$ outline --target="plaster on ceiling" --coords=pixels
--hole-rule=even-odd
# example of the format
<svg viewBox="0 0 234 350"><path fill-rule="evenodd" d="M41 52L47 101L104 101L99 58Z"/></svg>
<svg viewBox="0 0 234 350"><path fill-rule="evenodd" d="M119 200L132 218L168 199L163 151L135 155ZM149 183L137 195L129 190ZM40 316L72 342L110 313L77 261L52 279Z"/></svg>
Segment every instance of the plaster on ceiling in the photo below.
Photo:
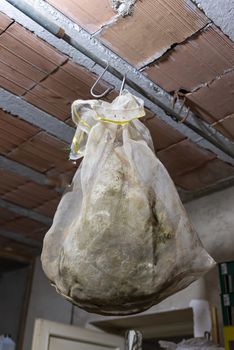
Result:
<svg viewBox="0 0 234 350"><path fill-rule="evenodd" d="M227 35L234 41L234 0L192 0L193 2L197 4L199 8L203 10L204 12L216 25L220 27L223 32Z"/></svg>

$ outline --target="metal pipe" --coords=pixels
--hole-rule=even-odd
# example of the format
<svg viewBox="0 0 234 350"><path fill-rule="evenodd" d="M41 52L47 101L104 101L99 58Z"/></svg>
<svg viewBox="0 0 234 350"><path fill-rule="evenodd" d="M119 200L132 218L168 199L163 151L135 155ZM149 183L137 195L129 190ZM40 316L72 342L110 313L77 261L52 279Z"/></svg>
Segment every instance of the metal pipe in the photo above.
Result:
<svg viewBox="0 0 234 350"><path fill-rule="evenodd" d="M102 59L92 52L88 50L65 32L65 30L54 22L49 19L38 11L31 5L25 0L5 0L29 17L48 31L54 35L62 39L70 45L76 49L84 55L92 60L97 64L105 69L106 67L106 61ZM169 116L178 122L184 119L181 115L158 99L158 98L152 95L146 91L139 85L132 80L126 77L125 83L134 90L147 99L162 109ZM224 145L220 143L211 136L187 120L183 121L186 126L218 148L231 157L234 158L234 152ZM113 75L121 81L123 77L122 74L112 66L110 64L108 67L108 71Z"/></svg>

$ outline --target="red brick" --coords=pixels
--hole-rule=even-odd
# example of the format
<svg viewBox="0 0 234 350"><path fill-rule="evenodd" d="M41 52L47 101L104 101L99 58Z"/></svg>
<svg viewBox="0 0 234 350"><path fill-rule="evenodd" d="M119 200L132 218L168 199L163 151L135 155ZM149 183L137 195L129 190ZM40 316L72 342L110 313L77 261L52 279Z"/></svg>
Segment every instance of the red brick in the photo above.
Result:
<svg viewBox="0 0 234 350"><path fill-rule="evenodd" d="M217 157L216 155L199 147L190 141L188 140L184 140L171 146L165 149L158 152L157 155L167 169L171 177L173 178L178 175L185 173L191 170L203 165L207 162Z"/></svg>
<svg viewBox="0 0 234 350"><path fill-rule="evenodd" d="M12 23L13 23L13 20L6 15L4 13L0 12L0 34L4 31L5 31L8 26Z"/></svg>
<svg viewBox="0 0 234 350"><path fill-rule="evenodd" d="M202 28L208 21L207 17L193 4L184 0L143 0L135 3L133 16L121 17L118 20L104 28L97 36L107 46L136 67L140 68L159 57L170 48L173 44L181 42Z"/></svg>
<svg viewBox="0 0 234 350"><path fill-rule="evenodd" d="M205 120L210 123L212 123L224 118L227 116L232 114L234 110L234 70L221 77L222 78L217 79L207 86L200 89L190 94L187 94L186 97L187 102L195 112L196 112Z"/></svg>
<svg viewBox="0 0 234 350"><path fill-rule="evenodd" d="M214 159L195 169L184 174L174 177L175 184L186 190L193 191L199 190L208 186L216 183L226 178L233 177L234 175L234 167L218 159Z"/></svg>
<svg viewBox="0 0 234 350"><path fill-rule="evenodd" d="M91 2L86 0L75 0L77 1L69 0L49 0L47 1L67 16L69 17L75 22L79 24L92 33L96 31L102 27L106 23L108 23L115 14L111 7L109 0L92 0Z"/></svg>
<svg viewBox="0 0 234 350"><path fill-rule="evenodd" d="M190 92L191 91L202 84L212 81L215 77L221 75L224 71L233 67L234 63L234 43L226 36L214 25L212 25L186 41L185 43L178 45L160 58L154 63L145 69L144 72L147 76L163 88L169 92L173 92L182 89Z"/></svg>

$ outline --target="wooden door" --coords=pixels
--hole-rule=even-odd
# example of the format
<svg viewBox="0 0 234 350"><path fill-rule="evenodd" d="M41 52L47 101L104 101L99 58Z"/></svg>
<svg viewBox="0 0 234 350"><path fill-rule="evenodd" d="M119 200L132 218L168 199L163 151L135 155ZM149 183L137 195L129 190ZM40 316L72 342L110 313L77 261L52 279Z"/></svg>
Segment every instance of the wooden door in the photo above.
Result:
<svg viewBox="0 0 234 350"><path fill-rule="evenodd" d="M92 331L78 327L62 324L40 319L37 319L35 323L32 350L124 350L124 342L123 338L105 333L100 332Z"/></svg>

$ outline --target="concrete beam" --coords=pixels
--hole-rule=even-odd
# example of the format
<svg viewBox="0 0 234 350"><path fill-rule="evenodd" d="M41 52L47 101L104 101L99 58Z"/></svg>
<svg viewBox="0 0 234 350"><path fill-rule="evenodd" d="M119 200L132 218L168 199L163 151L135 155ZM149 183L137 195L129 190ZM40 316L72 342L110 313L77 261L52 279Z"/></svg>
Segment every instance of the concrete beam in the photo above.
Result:
<svg viewBox="0 0 234 350"><path fill-rule="evenodd" d="M27 178L28 179L36 183L41 185L45 185L47 179L46 175L45 175L26 166L10 159L0 155L0 168L3 168L9 171Z"/></svg>
<svg viewBox="0 0 234 350"><path fill-rule="evenodd" d="M34 220L42 223L49 226L52 224L52 219L48 217L38 213L34 211L23 207L12 203L2 199L0 199L0 207L3 208L4 208L17 214L17 215L27 217Z"/></svg>
<svg viewBox="0 0 234 350"><path fill-rule="evenodd" d="M33 169L15 161L0 155L0 168L3 168L18 175L20 175L40 185L46 186L48 182L48 179L46 175L34 170ZM53 188L53 190L59 193L63 193L62 189L55 187L57 188Z"/></svg>
<svg viewBox="0 0 234 350"><path fill-rule="evenodd" d="M223 180L221 180L213 184L199 190L195 191L187 191L180 188L177 188L177 190L180 196L181 201L184 203L186 203L198 198L202 197L207 196L215 192L223 190L230 187L234 186L234 177L230 177Z"/></svg>
<svg viewBox="0 0 234 350"><path fill-rule="evenodd" d="M226 1L220 0L192 0L206 15L209 18L228 36L230 37L230 39L234 41L234 4L233 0L224 0Z"/></svg>
<svg viewBox="0 0 234 350"><path fill-rule="evenodd" d="M43 111L17 96L7 91L0 87L0 108L10 113L14 116L18 116L22 119L34 125L64 141L70 144L74 135L74 129L65 123Z"/></svg>
<svg viewBox="0 0 234 350"><path fill-rule="evenodd" d="M38 248L38 251L42 246L42 242L29 238L21 234L7 230L0 229L0 236L12 240L16 241L29 246L33 247Z"/></svg>

